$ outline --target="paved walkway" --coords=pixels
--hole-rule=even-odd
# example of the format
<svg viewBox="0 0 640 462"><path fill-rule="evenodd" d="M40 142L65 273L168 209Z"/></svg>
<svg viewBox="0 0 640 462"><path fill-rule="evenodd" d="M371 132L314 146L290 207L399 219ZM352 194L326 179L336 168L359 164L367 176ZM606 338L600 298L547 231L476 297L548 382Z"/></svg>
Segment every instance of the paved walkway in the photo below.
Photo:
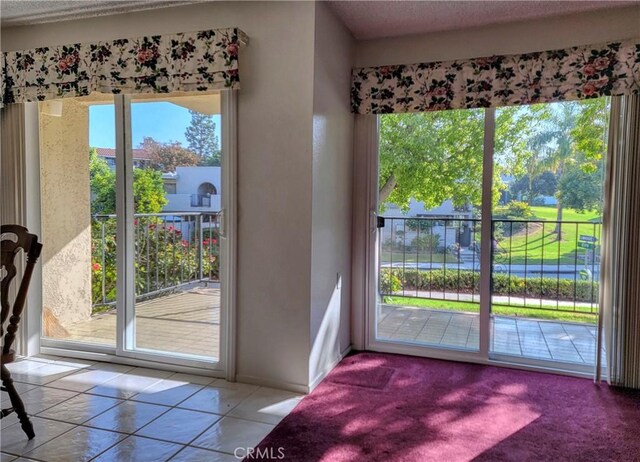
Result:
<svg viewBox="0 0 640 462"><path fill-rule="evenodd" d="M173 294L136 304L136 348L157 351L165 351L183 354L219 358L220 308L220 289L200 287L183 292ZM116 316L114 311L94 316L89 320L70 326L67 330L69 335L65 340L112 345L116 345Z"/></svg>
<svg viewBox="0 0 640 462"><path fill-rule="evenodd" d="M560 361L580 364L593 365L595 360L596 338L596 329L595 325L533 320L525 318L493 316L491 326L491 351L498 354L505 354L538 359ZM479 314L434 310L388 305L380 305L380 315L378 323L378 336L383 339L398 340L449 347L478 350L479 346Z"/></svg>

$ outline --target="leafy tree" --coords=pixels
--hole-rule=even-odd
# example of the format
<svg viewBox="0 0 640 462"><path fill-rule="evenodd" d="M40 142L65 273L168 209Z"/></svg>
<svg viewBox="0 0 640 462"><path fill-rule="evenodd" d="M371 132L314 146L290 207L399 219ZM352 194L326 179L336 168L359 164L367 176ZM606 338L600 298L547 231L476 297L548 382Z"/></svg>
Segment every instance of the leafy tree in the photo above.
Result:
<svg viewBox="0 0 640 462"><path fill-rule="evenodd" d="M188 148L199 156L202 165L220 166L220 155L219 140L215 133L216 125L212 116L200 113L196 111L189 111L191 116L191 121L185 132L185 137L188 143Z"/></svg>
<svg viewBox="0 0 640 462"><path fill-rule="evenodd" d="M139 147L149 153L151 158L149 162L149 167L162 172L175 172L176 167L181 166L197 166L200 162L198 156L191 151L185 148L178 142L161 143L156 141L150 137L145 137Z"/></svg>
<svg viewBox="0 0 640 462"><path fill-rule="evenodd" d="M134 207L135 213L159 213L168 202L165 196L164 183L161 172L148 168L136 168L133 172L133 191Z"/></svg>
<svg viewBox="0 0 640 462"><path fill-rule="evenodd" d="M573 208L579 212L592 211L596 211L600 212L602 208L602 162L598 162L596 170L594 171L585 170L582 166L577 163L573 163L568 166L558 185L557 198L567 207Z"/></svg>
<svg viewBox="0 0 640 462"><path fill-rule="evenodd" d="M380 186L379 195L380 204L393 203L407 211L411 197L423 203L426 208L433 208L449 198L456 208L465 209L470 205L479 205L481 201L484 134L484 110L454 110L408 114L387 114L380 118L379 173ZM494 189L493 197L495 202L500 198L499 192L506 187L500 179L503 172L515 173L524 171L524 162L529 154L526 139L533 127L533 112L522 108L501 108L496 114Z"/></svg>
<svg viewBox="0 0 640 462"><path fill-rule="evenodd" d="M529 174L526 174L512 183L510 188L512 194L517 195L523 193L528 203L531 204L536 197L541 195L552 196L556 193L557 183L556 176L550 171L546 171L537 175L532 178Z"/></svg>
<svg viewBox="0 0 640 462"><path fill-rule="evenodd" d="M92 195L92 214L115 214L116 208L116 174L108 165L106 161L98 156L96 150L92 147L89 154L90 180L90 188ZM159 213L167 202L165 196L164 185L161 172L148 168L136 168L133 172L133 188L135 209L135 213Z"/></svg>
<svg viewBox="0 0 640 462"><path fill-rule="evenodd" d="M558 179L557 206L557 224L554 230L558 241L562 239L561 224L565 204L564 200L571 198L572 204L593 204L593 197L583 197L579 200L574 192L563 189L574 183L578 175L572 166L582 169L585 174L594 173L598 170L597 162L601 159L606 148L606 128L608 120L608 100L600 98L559 104L537 105L542 113L544 122L540 130L531 140L531 146L539 155L539 165L555 174ZM571 180L563 178L569 171L571 175ZM580 188L583 193L593 190Z"/></svg>
<svg viewBox="0 0 640 462"><path fill-rule="evenodd" d="M92 194L91 207L92 214L115 214L116 190L115 186L116 182L115 171L111 169L105 160L99 157L95 148L91 148L89 154L90 189Z"/></svg>

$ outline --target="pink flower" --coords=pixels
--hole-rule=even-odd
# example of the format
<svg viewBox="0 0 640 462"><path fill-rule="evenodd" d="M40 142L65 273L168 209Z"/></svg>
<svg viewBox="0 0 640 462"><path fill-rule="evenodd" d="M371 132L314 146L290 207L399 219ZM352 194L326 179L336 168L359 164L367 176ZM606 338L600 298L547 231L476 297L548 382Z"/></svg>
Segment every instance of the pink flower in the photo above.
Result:
<svg viewBox="0 0 640 462"><path fill-rule="evenodd" d="M444 87L438 87L433 90L433 95L438 96L442 96L446 95L447 89Z"/></svg>
<svg viewBox="0 0 640 462"><path fill-rule="evenodd" d="M139 50L136 56L136 60L140 63L142 64L152 60L155 58L156 54L155 50L151 48L143 48Z"/></svg>
<svg viewBox="0 0 640 462"><path fill-rule="evenodd" d="M589 96L594 95L597 91L598 89L595 84L594 84L590 82L586 84L585 84L582 91L584 96Z"/></svg>
<svg viewBox="0 0 640 462"><path fill-rule="evenodd" d="M602 70L608 68L610 62L609 58L604 57L600 57L600 58L595 59L594 63L593 63L596 69L598 70Z"/></svg>
<svg viewBox="0 0 640 462"><path fill-rule="evenodd" d="M596 72L596 68L591 64L587 64L583 69L584 74L588 76L593 76Z"/></svg>
<svg viewBox="0 0 640 462"><path fill-rule="evenodd" d="M235 43L230 43L227 47L227 51L230 56L237 56L238 52L238 45Z"/></svg>
<svg viewBox="0 0 640 462"><path fill-rule="evenodd" d="M187 247L189 246L189 242L185 240L183 240L182 239L181 244L183 247Z"/></svg>
<svg viewBox="0 0 640 462"><path fill-rule="evenodd" d="M384 76L390 75L393 71L393 66L383 66L379 68L379 73Z"/></svg>
<svg viewBox="0 0 640 462"><path fill-rule="evenodd" d="M98 263L93 263L92 266L92 270L95 272L99 272L102 268L100 264Z"/></svg>
<svg viewBox="0 0 640 462"><path fill-rule="evenodd" d="M210 243L210 239L204 239L203 242L204 245L209 245Z"/></svg>

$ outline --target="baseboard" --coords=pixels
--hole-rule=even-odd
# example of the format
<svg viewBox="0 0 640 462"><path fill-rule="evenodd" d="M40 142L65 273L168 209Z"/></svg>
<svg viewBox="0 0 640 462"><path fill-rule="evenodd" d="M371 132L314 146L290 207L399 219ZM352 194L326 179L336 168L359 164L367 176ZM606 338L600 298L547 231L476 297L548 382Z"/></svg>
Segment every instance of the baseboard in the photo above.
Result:
<svg viewBox="0 0 640 462"><path fill-rule="evenodd" d="M236 382L262 386L305 394L309 393L309 387L302 384L295 383L252 376L239 374L235 377Z"/></svg>
<svg viewBox="0 0 640 462"><path fill-rule="evenodd" d="M352 349L350 344L346 349L342 351L335 360L331 362L329 366L323 369L311 382L309 386L309 392L313 391L317 386L337 365Z"/></svg>
<svg viewBox="0 0 640 462"><path fill-rule="evenodd" d="M237 375L235 379L238 382L245 383L290 391L297 393L307 394L311 392L326 376L351 350L351 346L349 346L338 355L330 364L330 365L321 371L311 383L310 385L301 384L252 376L248 375Z"/></svg>

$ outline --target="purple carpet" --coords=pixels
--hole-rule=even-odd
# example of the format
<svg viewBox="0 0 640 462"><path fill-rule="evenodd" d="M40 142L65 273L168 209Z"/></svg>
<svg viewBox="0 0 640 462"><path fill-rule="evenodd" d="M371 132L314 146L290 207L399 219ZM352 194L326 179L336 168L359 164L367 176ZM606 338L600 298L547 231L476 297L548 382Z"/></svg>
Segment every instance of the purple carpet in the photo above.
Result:
<svg viewBox="0 0 640 462"><path fill-rule="evenodd" d="M640 393L613 389L605 385L596 386L591 380L540 373L388 354L360 353L345 358L314 391L301 402L259 445L252 460L325 461L504 461L640 461Z"/></svg>

